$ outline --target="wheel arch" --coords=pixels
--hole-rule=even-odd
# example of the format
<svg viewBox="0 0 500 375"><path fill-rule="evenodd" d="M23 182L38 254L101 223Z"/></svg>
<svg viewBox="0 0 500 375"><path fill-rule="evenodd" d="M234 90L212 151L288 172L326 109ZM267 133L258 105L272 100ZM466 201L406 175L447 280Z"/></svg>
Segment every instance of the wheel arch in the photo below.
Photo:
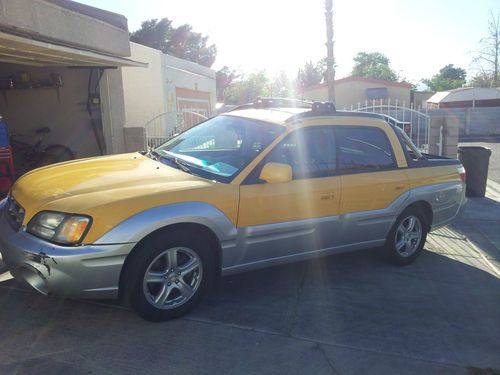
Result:
<svg viewBox="0 0 500 375"><path fill-rule="evenodd" d="M209 241L211 250L212 249L216 257L216 279L220 278L222 267L222 250L220 241L216 234L208 227L202 224L193 222L185 222L183 223L179 223L171 224L155 230L151 232L141 239L134 247L126 257L120 272L118 290L119 299L123 299L126 282L125 276L129 267L131 266L133 258L138 252L142 244L152 237L161 232L164 233L173 232L181 229L188 230L201 235Z"/></svg>
<svg viewBox="0 0 500 375"><path fill-rule="evenodd" d="M432 225L434 213L433 212L432 205L428 202L424 200L419 200L417 201L412 203L405 208L405 210L409 209L410 208L415 208L422 212L426 220L427 230L430 231Z"/></svg>

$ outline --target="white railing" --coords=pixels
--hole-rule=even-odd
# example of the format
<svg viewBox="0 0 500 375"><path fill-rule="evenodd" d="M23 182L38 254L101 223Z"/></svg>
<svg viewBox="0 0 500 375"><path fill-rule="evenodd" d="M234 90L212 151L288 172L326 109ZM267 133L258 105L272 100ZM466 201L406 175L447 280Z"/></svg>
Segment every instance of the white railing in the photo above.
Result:
<svg viewBox="0 0 500 375"><path fill-rule="evenodd" d="M428 151L430 140L430 116L427 108L414 108L413 104L407 106L406 102L400 103L396 100L391 103L391 99L387 100L377 100L365 101L365 103L358 103L356 106L352 105L348 108L344 107L345 110L368 112L385 114L397 120L399 124L412 140L415 145L420 149L424 151Z"/></svg>
<svg viewBox="0 0 500 375"><path fill-rule="evenodd" d="M147 121L144 125L146 137L146 143L148 147L154 148L159 146L173 137L173 136L186 130L207 119L208 115L206 112L202 111L197 112L189 110L184 110L180 112L165 112L158 115Z"/></svg>

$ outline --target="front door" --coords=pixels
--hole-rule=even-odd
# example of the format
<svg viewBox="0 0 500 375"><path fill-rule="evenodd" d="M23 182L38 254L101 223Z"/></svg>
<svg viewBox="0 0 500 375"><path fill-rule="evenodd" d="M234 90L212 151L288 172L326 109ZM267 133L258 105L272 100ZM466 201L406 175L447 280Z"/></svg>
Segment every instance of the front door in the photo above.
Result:
<svg viewBox="0 0 500 375"><path fill-rule="evenodd" d="M238 218L238 225L240 232L238 248L243 249L238 263L242 264L265 260L272 258L291 256L305 252L333 247L339 240L339 225L338 218L341 195L340 177L336 175L337 165L333 129L329 125L299 129L286 136L264 160L255 172L256 178L243 184L240 188L240 204ZM266 162L284 163L292 166L293 180L285 183L268 183L258 180L259 171Z"/></svg>

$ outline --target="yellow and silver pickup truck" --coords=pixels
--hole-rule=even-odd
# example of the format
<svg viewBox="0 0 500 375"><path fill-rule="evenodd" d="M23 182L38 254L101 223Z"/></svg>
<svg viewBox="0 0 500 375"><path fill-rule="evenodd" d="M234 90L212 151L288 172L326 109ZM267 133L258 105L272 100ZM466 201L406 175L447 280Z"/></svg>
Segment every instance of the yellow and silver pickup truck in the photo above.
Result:
<svg viewBox="0 0 500 375"><path fill-rule="evenodd" d="M261 100L208 120L180 134L154 150L71 161L37 169L20 178L0 206L0 250L11 275L42 293L81 298L123 298L145 319L156 321L170 319L184 314L196 305L217 277L239 272L326 255L358 250L384 247L388 258L400 266L413 262L421 252L428 232L449 223L458 215L465 200L465 171L458 160L421 154L404 133L376 114L336 111L332 103L315 103L311 105L277 100Z"/></svg>

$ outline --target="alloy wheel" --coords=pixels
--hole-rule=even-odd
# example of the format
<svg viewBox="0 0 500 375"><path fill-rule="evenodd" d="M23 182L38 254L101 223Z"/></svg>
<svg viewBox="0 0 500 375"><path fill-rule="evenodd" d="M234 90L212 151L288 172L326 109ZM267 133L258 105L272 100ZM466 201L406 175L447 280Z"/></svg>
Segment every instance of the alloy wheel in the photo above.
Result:
<svg viewBox="0 0 500 375"><path fill-rule="evenodd" d="M419 247L422 240L422 234L423 234L421 221L417 216L411 215L401 221L397 229L395 239L395 246L396 250L400 256L405 257L410 257Z"/></svg>
<svg viewBox="0 0 500 375"><path fill-rule="evenodd" d="M203 275L203 268L201 259L194 250L184 247L177 247L166 250L160 254L151 262L144 275L143 282L143 290L148 302L155 307L161 309L174 309L186 303L196 292L200 285Z"/></svg>

